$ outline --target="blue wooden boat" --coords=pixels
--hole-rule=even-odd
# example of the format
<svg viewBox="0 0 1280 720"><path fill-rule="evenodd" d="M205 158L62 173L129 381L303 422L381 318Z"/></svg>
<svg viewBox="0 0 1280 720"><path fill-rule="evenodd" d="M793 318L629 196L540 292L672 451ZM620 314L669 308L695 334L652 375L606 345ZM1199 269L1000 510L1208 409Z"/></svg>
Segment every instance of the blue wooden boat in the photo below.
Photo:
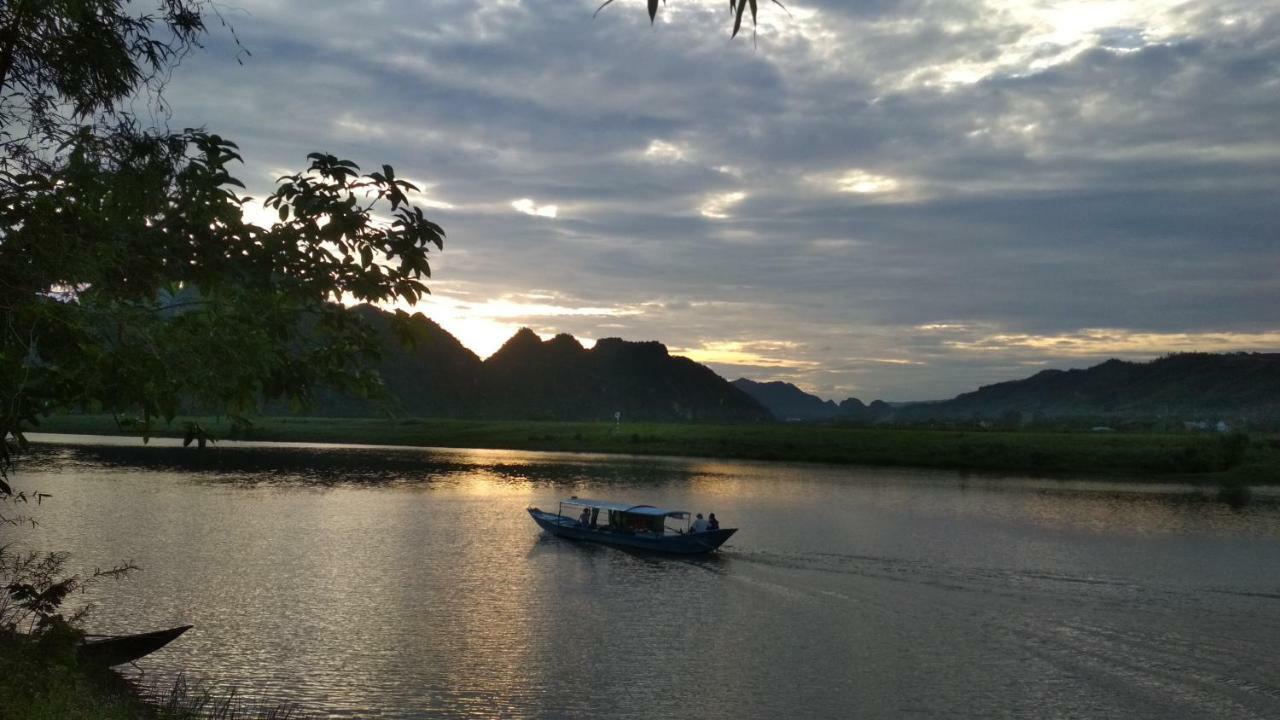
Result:
<svg viewBox="0 0 1280 720"><path fill-rule="evenodd" d="M528 508L529 514L540 527L558 537L603 543L663 553L686 554L700 554L714 551L736 532L737 528L730 528L693 532L689 511L658 508L652 506L572 498L560 501L556 514L534 507Z"/></svg>

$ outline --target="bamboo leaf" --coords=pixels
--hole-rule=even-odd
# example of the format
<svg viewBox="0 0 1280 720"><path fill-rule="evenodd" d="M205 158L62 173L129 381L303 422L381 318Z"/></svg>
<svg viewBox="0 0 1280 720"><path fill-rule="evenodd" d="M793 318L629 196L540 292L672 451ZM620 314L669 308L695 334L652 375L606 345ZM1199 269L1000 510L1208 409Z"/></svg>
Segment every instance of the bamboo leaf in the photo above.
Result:
<svg viewBox="0 0 1280 720"><path fill-rule="evenodd" d="M731 37L736 37L740 29L743 16L747 4L747 0L738 0L738 4L736 10L736 15Z"/></svg>
<svg viewBox="0 0 1280 720"><path fill-rule="evenodd" d="M605 0L596 10L593 14L593 20L597 14L607 6L615 0Z"/></svg>

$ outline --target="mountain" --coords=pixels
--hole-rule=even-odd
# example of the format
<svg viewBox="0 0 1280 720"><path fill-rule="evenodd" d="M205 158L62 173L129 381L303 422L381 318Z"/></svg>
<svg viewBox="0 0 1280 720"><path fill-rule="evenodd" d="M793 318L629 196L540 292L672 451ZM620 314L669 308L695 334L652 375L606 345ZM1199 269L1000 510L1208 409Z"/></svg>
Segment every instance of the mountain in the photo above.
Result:
<svg viewBox="0 0 1280 720"><path fill-rule="evenodd" d="M1280 353L1186 353L1166 356L1147 363L1129 362L1113 359L1086 369L1044 370L1028 378L985 386L947 401L914 404L894 409L893 420L907 421L935 419L999 419L1018 412L1024 417L1089 417L1202 419L1207 418L1280 418Z"/></svg>
<svg viewBox="0 0 1280 720"><path fill-rule="evenodd" d="M405 324L402 335L396 331L391 314L365 304L352 309L378 333L383 358L377 367L396 402L396 410L408 415L424 417L449 417L467 414L480 385L481 359L440 326L420 313L413 314Z"/></svg>
<svg viewBox="0 0 1280 720"><path fill-rule="evenodd" d="M480 413L488 417L575 420L610 420L619 412L624 420L665 421L764 421L772 419L768 411L708 368L684 357L671 357L665 346L657 342L631 342L616 338L603 338L588 350L570 336L562 334L543 342L531 331L523 328L482 365L483 398Z"/></svg>
<svg viewBox="0 0 1280 720"><path fill-rule="evenodd" d="M424 417L452 417L465 415L470 411L473 396L478 388L481 360L440 326L419 313L411 316L397 328L393 314L369 305L360 305L348 309L369 326L377 337L382 358L375 365L391 395L386 401L349 396L324 387L316 389L308 412L313 415L333 417L375 417L389 412ZM263 408L265 414L289 414L295 410L283 401L272 401Z"/></svg>
<svg viewBox="0 0 1280 720"><path fill-rule="evenodd" d="M779 419L845 422L908 423L939 421L983 421L1024 422L1034 419L1103 418L1182 421L1231 418L1273 421L1280 418L1280 353L1175 354L1149 362L1129 362L1113 359L1087 369L1045 370L1025 379L998 383L941 402L887 403L878 399L868 405L853 397L836 404L806 393L790 383L737 380L732 383L766 407Z"/></svg>
<svg viewBox="0 0 1280 720"><path fill-rule="evenodd" d="M1034 418L1097 418L1191 420L1224 419L1280 420L1280 353L1176 354L1145 363L1110 360L1087 369L1045 370L1025 379L995 383L946 401L892 404L877 400L867 405L852 397L838 404L822 400L784 382L757 382L742 378L730 383L691 359L671 356L661 343L602 338L589 350L567 333L545 341L528 328L519 331L484 362L438 325L419 313L395 324L391 314L366 305L352 309L368 322L380 339L384 354L377 366L387 388L393 411L412 416L511 419L612 420L616 412L626 421L762 422L773 418L839 422L1028 421ZM335 416L370 416L383 411L384 404L319 392L312 413Z"/></svg>
<svg viewBox="0 0 1280 720"><path fill-rule="evenodd" d="M772 412L776 419L790 421L831 421L845 423L864 423L877 422L890 418L896 407L879 399L867 405L857 398L851 397L837 404L832 401L825 401L800 389L792 384L778 381L762 383L739 377L733 384Z"/></svg>
<svg viewBox="0 0 1280 720"><path fill-rule="evenodd" d="M404 335L413 342L405 346L390 314L368 305L352 308L379 334L383 357L376 366L391 398L391 409L413 416L510 419L613 420L616 412L628 421L683 421L752 422L772 420L768 410L704 366L685 358L670 356L665 346L657 342L633 342L607 337L588 350L570 335L562 334L544 342L527 327L514 334L495 354L483 361L433 321L418 313L406 319ZM313 414L342 416L375 415L383 408L374 402L327 393L318 395Z"/></svg>
<svg viewBox="0 0 1280 720"><path fill-rule="evenodd" d="M805 392L793 384L779 381L767 382L757 382L742 377L732 382L732 385L753 398L767 409L779 420L829 420L841 414L841 407L830 401L826 401Z"/></svg>

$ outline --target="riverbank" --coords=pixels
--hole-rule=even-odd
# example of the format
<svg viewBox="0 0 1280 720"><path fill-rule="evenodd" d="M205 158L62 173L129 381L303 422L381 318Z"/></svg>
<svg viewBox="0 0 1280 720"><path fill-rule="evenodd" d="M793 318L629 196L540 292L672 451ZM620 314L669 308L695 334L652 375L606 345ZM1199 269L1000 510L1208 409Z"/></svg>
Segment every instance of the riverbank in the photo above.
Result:
<svg viewBox="0 0 1280 720"><path fill-rule="evenodd" d="M162 689L137 687L109 669L82 665L76 661L75 651L78 635L64 626L33 636L0 630L0 718L30 720L303 720L304 716L288 705L262 706L239 697L235 690L217 693L207 688L192 685L180 676L173 684Z"/></svg>
<svg viewBox="0 0 1280 720"><path fill-rule="evenodd" d="M1280 439L1259 435L1195 433L1044 432L1017 430L946 430L787 424L722 425L698 424L657 424L419 419L267 417L254 419L252 427L235 435L243 440L344 443L656 455L925 468L1047 476L1096 476L1137 480L1176 480L1214 484L1280 484ZM39 431L90 434L133 434L105 415L65 415L43 419ZM229 422L214 418L181 418L170 425L153 428L154 436L183 437L187 421L197 421L217 439L233 436Z"/></svg>
<svg viewBox="0 0 1280 720"><path fill-rule="evenodd" d="M104 671L93 672L77 666L74 660L74 637L49 635L34 638L0 630L0 716L16 718L118 719L147 717L149 710L139 697L126 688L118 676Z"/></svg>

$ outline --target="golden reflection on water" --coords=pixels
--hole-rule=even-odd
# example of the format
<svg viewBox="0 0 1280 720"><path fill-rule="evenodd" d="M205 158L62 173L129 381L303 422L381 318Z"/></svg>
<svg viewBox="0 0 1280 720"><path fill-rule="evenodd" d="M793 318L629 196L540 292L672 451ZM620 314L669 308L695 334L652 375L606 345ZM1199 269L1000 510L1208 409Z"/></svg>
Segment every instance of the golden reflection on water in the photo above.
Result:
<svg viewBox="0 0 1280 720"><path fill-rule="evenodd" d="M450 709L467 715L486 716L504 715L529 704L533 621L528 603L541 578L510 561L512 551L527 541L528 533L517 531L516 520L472 499L498 494L493 485L476 477L461 487L469 502L462 518L479 536L451 544L451 571L444 575L445 581L455 583L453 591L428 610L437 616L431 626L437 635L424 638L445 648L450 662L441 669L441 685L461 706Z"/></svg>

